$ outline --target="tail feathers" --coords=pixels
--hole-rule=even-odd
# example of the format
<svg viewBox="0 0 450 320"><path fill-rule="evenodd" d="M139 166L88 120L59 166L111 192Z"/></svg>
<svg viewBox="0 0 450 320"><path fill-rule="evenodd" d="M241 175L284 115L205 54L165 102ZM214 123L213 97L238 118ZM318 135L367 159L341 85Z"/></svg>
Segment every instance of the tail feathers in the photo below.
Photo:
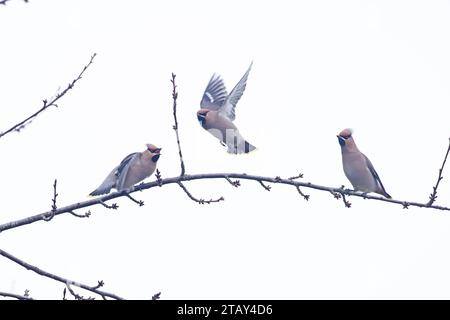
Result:
<svg viewBox="0 0 450 320"><path fill-rule="evenodd" d="M256 147L255 146L251 144L246 141L245 142L245 151L246 149L245 153L248 153L254 150L256 150Z"/></svg>
<svg viewBox="0 0 450 320"><path fill-rule="evenodd" d="M380 194L389 199L392 199L392 196L388 194L385 190L381 190L383 191L379 192Z"/></svg>
<svg viewBox="0 0 450 320"><path fill-rule="evenodd" d="M389 199L393 198L388 194L384 188L384 187L381 183L380 181L379 186L377 191L375 191L375 192Z"/></svg>
<svg viewBox="0 0 450 320"><path fill-rule="evenodd" d="M373 192L379 194L389 199L392 199L392 196L389 194L388 194L384 188L385 187L380 187L376 190L371 192Z"/></svg>
<svg viewBox="0 0 450 320"><path fill-rule="evenodd" d="M230 145L228 145L228 149L227 152L233 154L237 154L248 153L256 149L256 147L248 142L246 141L243 142L245 143L238 145L234 144Z"/></svg>
<svg viewBox="0 0 450 320"><path fill-rule="evenodd" d="M95 190L88 195L92 196L96 196L100 195L107 194L110 192L113 185L109 184L102 184Z"/></svg>

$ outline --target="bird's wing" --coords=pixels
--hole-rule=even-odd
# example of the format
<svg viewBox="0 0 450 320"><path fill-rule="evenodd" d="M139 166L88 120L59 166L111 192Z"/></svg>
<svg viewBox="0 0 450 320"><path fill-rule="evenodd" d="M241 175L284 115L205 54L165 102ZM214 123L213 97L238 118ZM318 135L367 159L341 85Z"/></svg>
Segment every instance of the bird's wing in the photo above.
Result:
<svg viewBox="0 0 450 320"><path fill-rule="evenodd" d="M220 109L224 103L228 96L226 88L222 79L219 74L213 74L205 90L200 104L202 109L216 110Z"/></svg>
<svg viewBox="0 0 450 320"><path fill-rule="evenodd" d="M115 184L117 178L115 174L117 170L116 166L105 179L99 187L90 193L90 196L94 196L106 194L110 192L111 188L113 188Z"/></svg>
<svg viewBox="0 0 450 320"><path fill-rule="evenodd" d="M221 113L225 114L230 120L234 121L235 117L235 108L238 102L242 96L245 90L248 77L250 71L252 67L253 61L241 79L236 85L230 93L223 106L221 110Z"/></svg>
<svg viewBox="0 0 450 320"><path fill-rule="evenodd" d="M137 153L132 153L125 157L117 168L118 169L114 172L118 180L117 179L116 189L121 190L126 178L128 171L130 167L139 157L140 153L136 152Z"/></svg>
<svg viewBox="0 0 450 320"><path fill-rule="evenodd" d="M363 154L363 156L366 162L367 167L374 178L377 182L383 192L387 195L389 195L388 194L385 189L378 174L375 169L370 160Z"/></svg>

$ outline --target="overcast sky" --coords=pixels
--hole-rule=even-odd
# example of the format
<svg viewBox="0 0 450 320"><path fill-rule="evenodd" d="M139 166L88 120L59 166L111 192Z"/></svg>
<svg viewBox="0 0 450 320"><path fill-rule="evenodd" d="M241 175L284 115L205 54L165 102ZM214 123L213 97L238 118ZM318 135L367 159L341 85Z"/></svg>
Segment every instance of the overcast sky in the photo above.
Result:
<svg viewBox="0 0 450 320"><path fill-rule="evenodd" d="M163 148L158 166L164 177L179 175L179 163L173 126L170 75L175 72L179 88L179 125L187 173L231 172L288 177L303 172L305 181L335 187L350 186L342 170L340 147L335 134L351 126L357 146L371 159L387 190L395 199L426 202L436 180L450 137L450 1L238 1L100 1L12 0L0 8L0 132L26 117L74 79L93 53L99 54L80 82L59 102L59 108L48 109L21 132L1 137L0 224L50 210L53 179L58 178L58 207L87 200L87 196L128 153L144 150L147 142ZM88 220L65 215L1 233L0 248L50 272L91 285L104 279L106 290L130 299L147 299L160 290L162 299L399 299L450 299L450 214L431 210L408 208L351 197L352 209L347 209L329 193L304 189L311 197L309 203L299 197L295 188L276 185L269 194L254 181L243 181L237 190L224 181L198 181L185 184L194 195L203 198L226 197L223 203L202 206L189 200L179 187L171 185L134 194L147 205L140 207L124 197L117 200L117 212L98 206L90 208L92 215ZM235 123L246 138L259 149L242 157L231 155L197 123L196 115L203 92L213 72L221 74L229 91L254 61L244 95L237 105ZM63 286L24 269L0 257L0 290L22 294L26 288L35 299L61 299ZM450 168L446 168L436 204L450 205Z"/></svg>

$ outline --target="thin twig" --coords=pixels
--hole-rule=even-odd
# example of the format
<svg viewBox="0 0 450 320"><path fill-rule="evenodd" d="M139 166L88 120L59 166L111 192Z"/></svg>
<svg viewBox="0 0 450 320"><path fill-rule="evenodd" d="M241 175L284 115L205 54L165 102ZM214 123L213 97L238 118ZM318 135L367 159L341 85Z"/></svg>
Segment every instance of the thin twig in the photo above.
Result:
<svg viewBox="0 0 450 320"><path fill-rule="evenodd" d="M0 0L0 5L6 5L7 2L11 0ZM29 0L22 0L26 3L28 3Z"/></svg>
<svg viewBox="0 0 450 320"><path fill-rule="evenodd" d="M311 195L305 194L301 191L301 190L299 186L296 186L296 188L299 194L307 201L309 200L310 196Z"/></svg>
<svg viewBox="0 0 450 320"><path fill-rule="evenodd" d="M343 193L341 193L343 202L346 208L351 208L351 204L346 198L345 194Z"/></svg>
<svg viewBox="0 0 450 320"><path fill-rule="evenodd" d="M239 180L234 180L236 181L231 180L229 177L225 177L225 178L232 186L237 188L237 187L241 186L241 185Z"/></svg>
<svg viewBox="0 0 450 320"><path fill-rule="evenodd" d="M303 174L301 173L300 173L296 176L290 177L287 179L291 180L294 180L303 178Z"/></svg>
<svg viewBox="0 0 450 320"><path fill-rule="evenodd" d="M25 268L34 272L40 275L54 280L63 283L68 286L69 292L70 290L69 285L73 285L86 290L97 294L103 297L107 297L118 300L123 300L123 298L111 293L104 291L98 290L98 288L96 287L86 285L70 280L48 272L43 270L24 261L16 257L1 249L0 250L0 254L6 258L20 265Z"/></svg>
<svg viewBox="0 0 450 320"><path fill-rule="evenodd" d="M82 214L78 214L73 211L69 211L69 213L76 217L81 218L89 218L91 214L91 212L89 209L86 213Z"/></svg>
<svg viewBox="0 0 450 320"><path fill-rule="evenodd" d="M450 207L434 205L428 206L427 204L410 201L390 199L376 195L362 194L361 192L345 189L314 184L306 182L277 178L244 174L232 173L208 173L204 174L186 175L162 179L161 182L153 181L135 186L131 193L143 190L175 183L197 180L224 179L235 179L259 181L263 181L269 183L276 183L328 192L348 195L372 200L401 205L402 207L406 203L410 206L437 210L450 211ZM98 198L91 199L83 202L79 202L63 207L59 207L55 212L55 216L95 205L102 205L111 208L118 208L117 204L110 206L106 205L105 201L126 196L121 192L114 192ZM42 220L52 212L42 213L6 223L0 225L0 232L37 222Z"/></svg>
<svg viewBox="0 0 450 320"><path fill-rule="evenodd" d="M349 189L345 189L345 186L343 185L337 190L329 190L329 191L333 196L336 200L342 199L344 204L346 208L351 208L351 203L347 200L345 196L346 192L357 192ZM358 196L363 197L365 200L367 195L368 194L358 192ZM353 194L348 194L348 193L346 194L351 195Z"/></svg>
<svg viewBox="0 0 450 320"><path fill-rule="evenodd" d="M203 200L205 199L198 199L193 196L181 182L178 182L179 187L180 186L190 199L200 204L207 204L216 203L224 200L223 196L217 199Z"/></svg>
<svg viewBox="0 0 450 320"><path fill-rule="evenodd" d="M104 281L103 280L99 280L97 285L94 287L92 288L97 289L98 289L104 286Z"/></svg>
<svg viewBox="0 0 450 320"><path fill-rule="evenodd" d="M58 107L57 102L60 99L70 90L74 87L74 86L82 77L84 73L93 62L96 55L95 52L91 57L89 62L82 70L79 74L63 91L59 93L53 98L49 102L47 99L43 100L43 106L37 111L30 116L18 123L14 125L10 128L4 132L0 133L0 138L9 133L15 131L17 132L21 130L42 112L52 106Z"/></svg>
<svg viewBox="0 0 450 320"><path fill-rule="evenodd" d="M449 139L449 145L445 155L444 160L440 169L439 168L439 173L438 178L436 184L433 188L433 192L430 194L429 199L430 199L427 205L430 206L434 203L437 198L437 190L439 186L440 181L443 179L442 173L445 165L446 163L447 158L450 151L450 137Z"/></svg>
<svg viewBox="0 0 450 320"><path fill-rule="evenodd" d="M56 211L57 208L56 203L56 199L58 195L57 190L57 179L54 180L53 188L53 192L54 190L53 195L52 204L51 208L52 206L52 211Z"/></svg>
<svg viewBox="0 0 450 320"><path fill-rule="evenodd" d="M0 292L0 296L14 298L18 300L32 300L34 299L27 295L21 295L10 293L4 292Z"/></svg>
<svg viewBox="0 0 450 320"><path fill-rule="evenodd" d="M181 176L185 175L185 165L183 159L180 142L178 129L179 129L178 125L177 116L177 100L178 96L177 87L175 82L176 76L173 72L171 81L173 88L172 94L173 102L173 109L174 123L173 129L175 130L178 148L180 161L181 168L181 172L180 174Z"/></svg>
<svg viewBox="0 0 450 320"><path fill-rule="evenodd" d="M51 209L50 214L43 220L48 221L52 220L57 209L56 203L56 199L58 195L56 187L57 187L57 179L54 180L53 189L53 195Z"/></svg>
<svg viewBox="0 0 450 320"><path fill-rule="evenodd" d="M159 300L160 298L161 292L159 292L157 293L152 296L152 300Z"/></svg>
<svg viewBox="0 0 450 320"><path fill-rule="evenodd" d="M258 180L258 181L263 188L268 191L272 190L271 189L271 186L270 185L266 185L260 180Z"/></svg>
<svg viewBox="0 0 450 320"><path fill-rule="evenodd" d="M76 299L74 300L95 300L95 298L88 296L90 297L86 298L85 297L74 292L74 291L68 283L66 283L66 287L71 295Z"/></svg>
<svg viewBox="0 0 450 320"><path fill-rule="evenodd" d="M115 203L114 203L111 205L106 204L105 202L100 199L99 203L105 207L105 208L110 209L117 210L119 206Z"/></svg>
<svg viewBox="0 0 450 320"><path fill-rule="evenodd" d="M141 200L137 200L130 195L131 194L126 194L127 197L135 203L139 205L140 206L144 206L144 202Z"/></svg>
<svg viewBox="0 0 450 320"><path fill-rule="evenodd" d="M162 181L161 171L160 173L159 169L156 169L156 171L155 176L160 187L162 187L161 181Z"/></svg>

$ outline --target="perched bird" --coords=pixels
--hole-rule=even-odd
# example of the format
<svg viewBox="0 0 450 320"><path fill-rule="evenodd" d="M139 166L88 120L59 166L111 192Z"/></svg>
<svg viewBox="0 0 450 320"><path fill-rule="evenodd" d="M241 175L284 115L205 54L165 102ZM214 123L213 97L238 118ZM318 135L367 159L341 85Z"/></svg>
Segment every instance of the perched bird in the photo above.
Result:
<svg viewBox="0 0 450 320"><path fill-rule="evenodd" d="M222 144L228 147L228 152L234 154L247 153L257 148L244 139L233 122L235 119L235 108L243 93L245 91L247 79L252 66L252 62L242 78L228 95L225 85L220 75L214 74L207 85L200 104L201 108L197 113L198 120L203 128L209 132L215 137L220 140Z"/></svg>
<svg viewBox="0 0 450 320"><path fill-rule="evenodd" d="M392 198L386 191L375 169L370 161L357 147L353 138L351 129L345 129L337 135L339 143L341 147L344 173L351 183L356 191L361 191L365 193L374 192L382 195L387 198Z"/></svg>
<svg viewBox="0 0 450 320"><path fill-rule="evenodd" d="M147 148L145 151L133 153L124 158L118 166L113 169L103 182L97 189L90 193L91 196L95 196L109 193L112 188L115 188L117 191L130 190L134 185L148 177L155 171L157 162L161 154L160 153L161 149L151 144L146 144Z"/></svg>

